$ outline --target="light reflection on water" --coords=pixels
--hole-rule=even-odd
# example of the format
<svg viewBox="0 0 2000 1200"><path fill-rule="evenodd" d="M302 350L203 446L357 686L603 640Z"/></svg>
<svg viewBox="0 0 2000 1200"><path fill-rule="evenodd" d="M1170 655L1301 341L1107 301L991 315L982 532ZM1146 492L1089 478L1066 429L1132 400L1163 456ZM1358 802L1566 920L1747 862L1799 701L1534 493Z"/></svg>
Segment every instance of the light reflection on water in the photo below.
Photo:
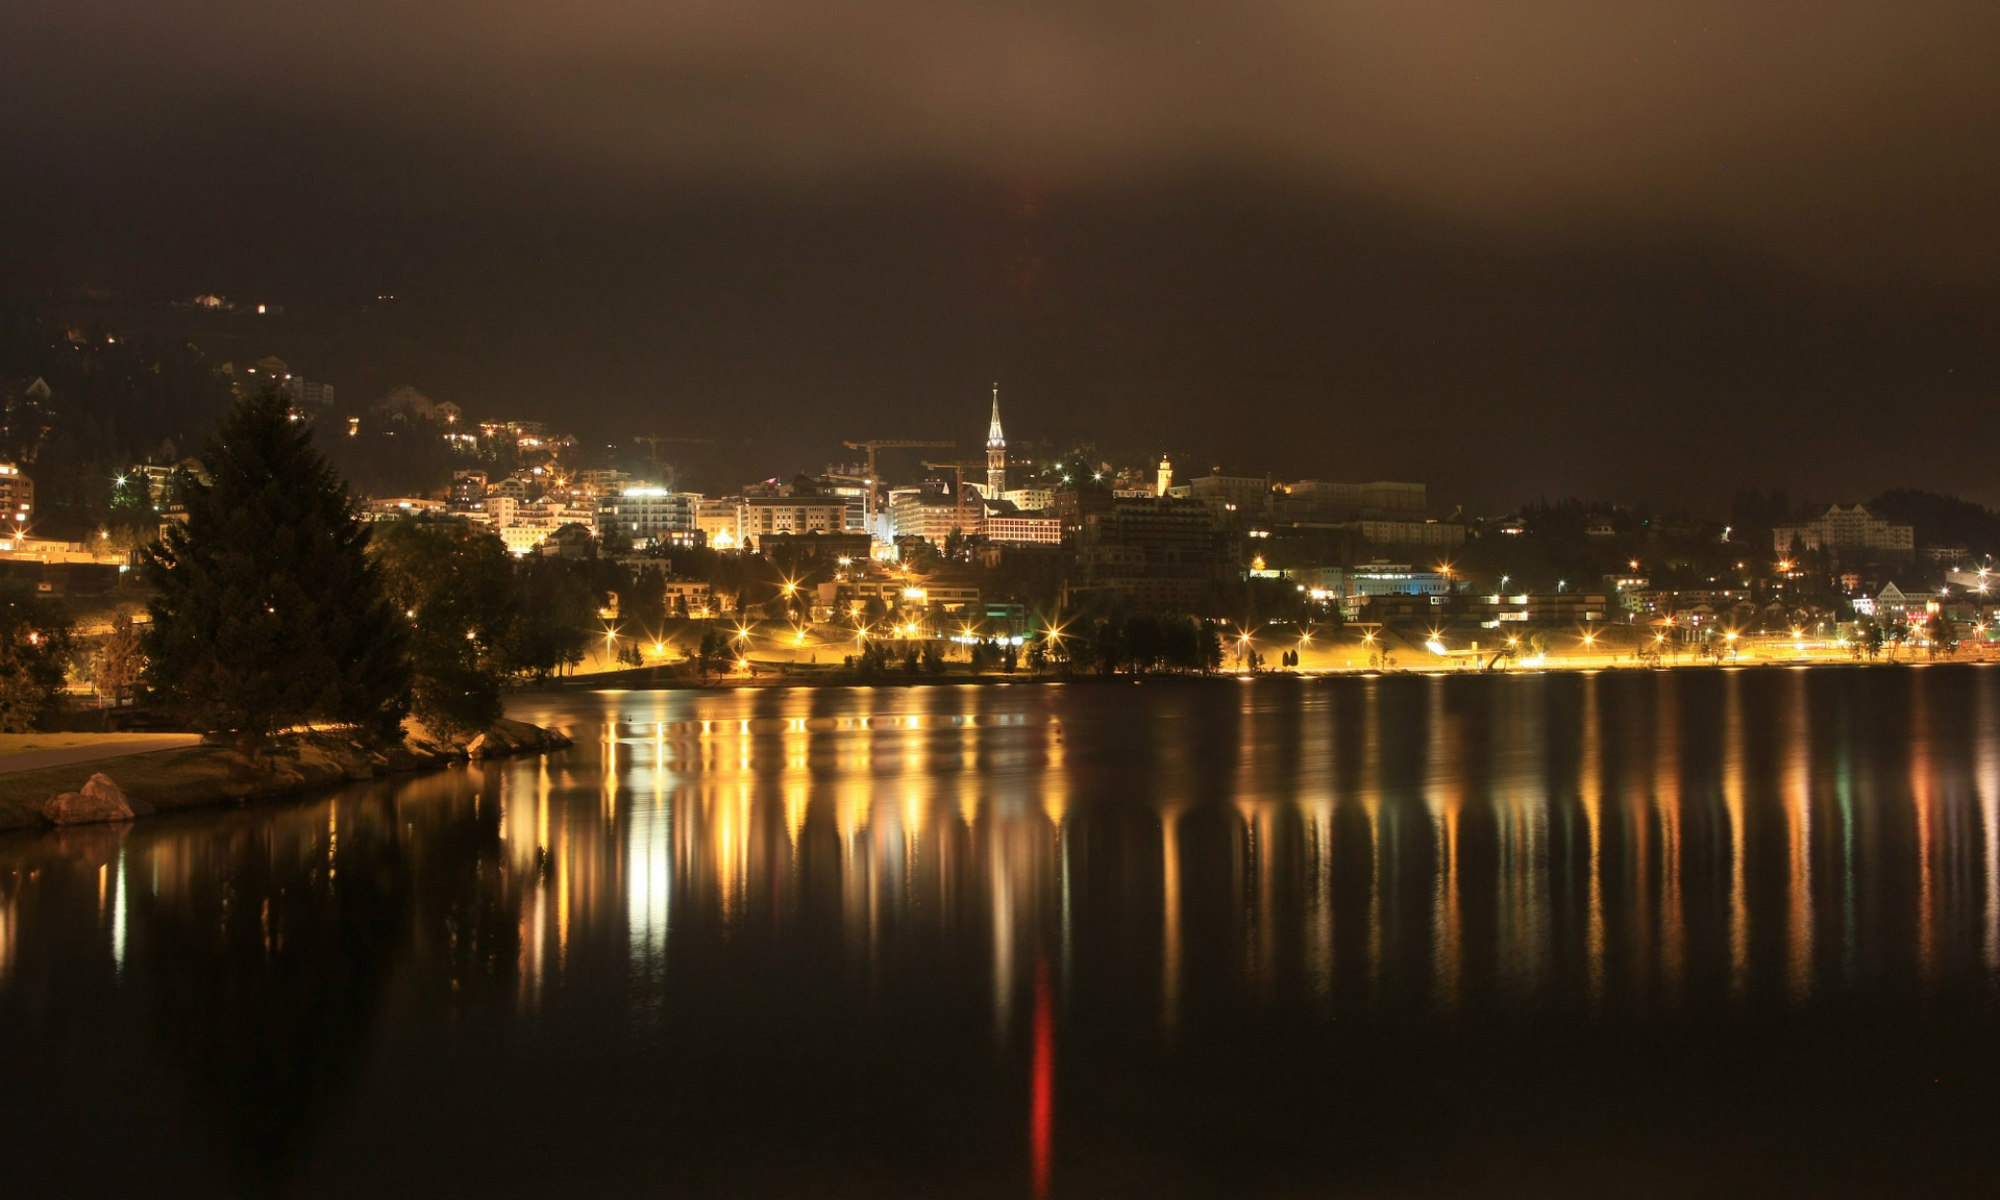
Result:
<svg viewBox="0 0 2000 1200"><path fill-rule="evenodd" d="M570 753L361 788L296 805L0 841L0 1018L81 1042L103 1021L122 1031L102 1050L143 1061L164 1096L194 1076L213 1089L144 1143L201 1181L216 1175L295 1190L333 1191L366 1177L328 1154L359 1112L395 1108L412 1075L504 1127L473 1089L505 1090L483 1065L498 1046L552 1071L595 1062L584 1096L686 1079L734 1096L733 1043L689 1047L702 1021L787 1049L791 1069L839 1073L840 1038L884 1047L905 1073L937 1072L981 1099L961 1159L882 1187L878 1150L772 1162L748 1192L819 1178L863 1191L1088 1192L1168 1189L1194 1167L1104 1175L1121 1154L1175 1161L1173 1146L1142 1147L1099 1107L1190 1105L1271 1077L1204 1057L1225 1043L1253 1062L1268 1043L1343 1060L1404 1045L1397 1070L1498 1089L1475 1058L1444 1068L1416 1047L1492 1020L1561 1020L1697 1040L1726 1023L1953 1000L1990 1019L2000 950L2000 673L1962 669L1354 679L1323 683L573 694L518 703L516 715L566 726L578 742ZM294 1120L267 1146L210 1128L248 1095ZM1269 1104L1316 1113L1349 1103L1337 1073L1269 1086ZM937 1098L858 1085L870 1107L920 1122ZM297 1097L261 1077L274 1053L311 1069ZM178 1147L176 1119L209 1129L210 1159ZM1134 1095L1120 1082L1142 1061L1158 1096ZM696 1177L690 1190L732 1192L727 1175Z"/></svg>

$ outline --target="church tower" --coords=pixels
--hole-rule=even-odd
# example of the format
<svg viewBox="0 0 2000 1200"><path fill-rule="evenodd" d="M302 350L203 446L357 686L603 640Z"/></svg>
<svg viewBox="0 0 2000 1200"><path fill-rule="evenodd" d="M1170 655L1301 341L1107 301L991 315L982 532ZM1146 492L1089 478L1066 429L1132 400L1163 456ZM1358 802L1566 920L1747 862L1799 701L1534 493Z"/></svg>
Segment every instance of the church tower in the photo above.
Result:
<svg viewBox="0 0 2000 1200"><path fill-rule="evenodd" d="M998 500L1006 488L1007 466L1006 445L999 414L996 382L993 386L992 412L987 441L987 500Z"/></svg>
<svg viewBox="0 0 2000 1200"><path fill-rule="evenodd" d="M1163 455L1157 471L1157 488L1156 495L1163 497L1167 495L1172 483L1173 470L1169 457Z"/></svg>

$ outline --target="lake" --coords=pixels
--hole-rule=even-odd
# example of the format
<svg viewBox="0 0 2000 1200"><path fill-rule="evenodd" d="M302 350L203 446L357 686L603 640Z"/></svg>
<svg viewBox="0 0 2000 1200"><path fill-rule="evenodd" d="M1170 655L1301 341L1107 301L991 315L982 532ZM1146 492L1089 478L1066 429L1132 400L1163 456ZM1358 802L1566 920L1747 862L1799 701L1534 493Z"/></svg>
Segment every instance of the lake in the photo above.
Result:
<svg viewBox="0 0 2000 1200"><path fill-rule="evenodd" d="M292 803L0 839L0 1187L63 1194L922 1196L1988 1195L1997 1188L1991 1147L2000 1052L2000 669L1933 666L852 689L561 693L514 698L509 715L566 728L578 745L562 754L384 781Z"/></svg>

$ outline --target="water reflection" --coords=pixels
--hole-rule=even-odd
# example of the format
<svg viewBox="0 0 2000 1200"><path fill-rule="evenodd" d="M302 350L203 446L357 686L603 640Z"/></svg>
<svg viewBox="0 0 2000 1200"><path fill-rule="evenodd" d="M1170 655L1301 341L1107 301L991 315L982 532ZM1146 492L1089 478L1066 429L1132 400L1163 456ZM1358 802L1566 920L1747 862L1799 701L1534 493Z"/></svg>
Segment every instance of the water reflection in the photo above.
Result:
<svg viewBox="0 0 2000 1200"><path fill-rule="evenodd" d="M839 1072L842 1039L876 1037L991 1099L994 1141L980 1179L1010 1170L1030 1193L1061 1192L1066 1146L1082 1147L1091 1054L1193 1052L1252 1023L1373 1022L1548 1011L1629 1020L1686 1012L1806 1010L1826 999L2000 987L2000 672L1958 667L1917 672L1761 671L1180 686L582 694L521 713L567 726L579 743L569 754L366 788L280 810L212 814L0 843L0 1021L58 1026L48 1056L73 1055L96 1021L123 1021L119 1052L153 1062L163 1096L191 1081L197 1101L161 1128L154 1150L192 1121L241 1183L297 1182L323 1124L395 1075L369 1052L386 1039L409 1053L444 1029L511 1030L592 1060L636 1051L729 1093L712 1048L690 1050L691 1030L722 1026Z"/></svg>

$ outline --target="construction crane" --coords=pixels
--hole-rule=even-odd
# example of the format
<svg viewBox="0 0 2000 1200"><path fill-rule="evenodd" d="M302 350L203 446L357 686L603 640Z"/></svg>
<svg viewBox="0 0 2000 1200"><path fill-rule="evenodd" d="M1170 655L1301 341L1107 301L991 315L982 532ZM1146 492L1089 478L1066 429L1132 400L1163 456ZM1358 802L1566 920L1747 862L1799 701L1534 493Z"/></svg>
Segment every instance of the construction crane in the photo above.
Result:
<svg viewBox="0 0 2000 1200"><path fill-rule="evenodd" d="M950 441L895 439L879 439L864 441L843 441L844 448L866 451L866 519L870 536L874 534L876 511L875 494L880 482L876 459L878 449L925 448L956 448L956 443Z"/></svg>
<svg viewBox="0 0 2000 1200"><path fill-rule="evenodd" d="M953 496L955 518L961 531L966 531L966 524L964 515L965 471L983 472L988 469L988 463L983 460L975 462L958 461L946 462L934 462L926 460L922 464L926 470L953 470L955 477Z"/></svg>

